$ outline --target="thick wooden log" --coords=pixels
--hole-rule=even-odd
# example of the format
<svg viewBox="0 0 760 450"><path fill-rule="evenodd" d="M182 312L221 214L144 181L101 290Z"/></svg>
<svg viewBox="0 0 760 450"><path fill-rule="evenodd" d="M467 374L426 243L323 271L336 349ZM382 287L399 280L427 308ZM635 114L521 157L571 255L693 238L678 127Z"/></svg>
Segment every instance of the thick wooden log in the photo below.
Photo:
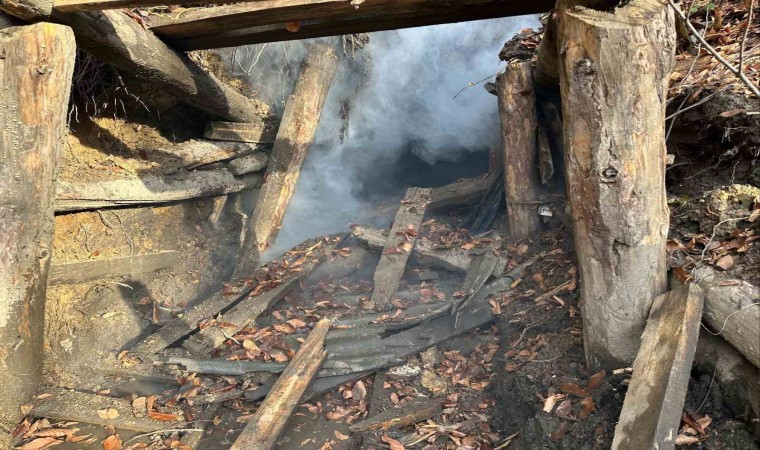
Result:
<svg viewBox="0 0 760 450"><path fill-rule="evenodd" d="M557 28L556 11L553 11L548 17L536 55L536 59L534 75L534 82L536 90L552 94L559 92L559 75L558 68L559 64L557 42Z"/></svg>
<svg viewBox="0 0 760 450"><path fill-rule="evenodd" d="M472 206L477 205L492 185L494 178L498 176L496 173L491 173L477 178L457 180L456 182L437 188L431 189L431 200L427 210L434 211L453 207Z"/></svg>
<svg viewBox="0 0 760 450"><path fill-rule="evenodd" d="M760 438L760 370L746 359L733 347L719 336L715 336L703 329L700 333L694 364L701 373L714 376L718 383L723 397L724 403L736 417L745 417L752 428L756 438Z"/></svg>
<svg viewBox="0 0 760 450"><path fill-rule="evenodd" d="M538 210L541 193L541 182L539 177L536 141L537 119L535 94L532 80L531 65L528 60L509 64L504 73L497 76L497 87L503 149L503 153L505 192L510 235L518 240L535 236L541 229L542 225Z"/></svg>
<svg viewBox="0 0 760 450"><path fill-rule="evenodd" d="M43 331L47 277L52 249L53 217L53 203L60 152L66 127L65 122L76 48L73 34L67 27L43 23L29 26L11 27L0 31L0 166L0 393L0 447L6 448L8 435L20 418L18 405L33 395L42 376Z"/></svg>
<svg viewBox="0 0 760 450"><path fill-rule="evenodd" d="M416 188L409 188L401 202L400 207L396 215L387 241L374 275L374 288L371 300L371 304L384 308L388 306L396 292L399 283L405 270L408 259L411 253L425 213L426 207L430 200L430 189Z"/></svg>
<svg viewBox="0 0 760 450"><path fill-rule="evenodd" d="M66 389L49 387L44 389L43 393L51 395L32 401L30 415L57 420L81 422L104 426L111 426L122 429L140 432L152 432L165 429L182 427L185 423L182 419L182 413L179 409L169 414L174 414L177 420L157 420L150 417L146 411L145 415L139 417L134 414L132 405L124 399L105 396Z"/></svg>
<svg viewBox="0 0 760 450"><path fill-rule="evenodd" d="M615 432L612 448L617 450L666 449L673 449L680 423L699 333L705 293L694 283L656 297L654 301L641 341L640 349L633 366L633 373Z"/></svg>
<svg viewBox="0 0 760 450"><path fill-rule="evenodd" d="M156 151L158 152L170 155L180 161L183 169L191 170L202 166L232 159L239 158L258 153L263 147L258 145L249 143L218 140L191 140L166 148L160 148ZM266 161L263 166L259 170L266 166ZM234 175L240 175L235 172Z"/></svg>
<svg viewBox="0 0 760 450"><path fill-rule="evenodd" d="M720 336L728 342L754 365L760 368L760 288L744 281L719 277L709 266L699 270L696 275L698 285L706 292L705 305L703 319L712 332Z"/></svg>
<svg viewBox="0 0 760 450"><path fill-rule="evenodd" d="M262 170L267 166L269 159L269 155L262 152L258 152L243 157L232 160L228 165L228 169L233 175L240 176L245 174Z"/></svg>
<svg viewBox="0 0 760 450"><path fill-rule="evenodd" d="M366 0L360 3L354 2L300 0L296 1L273 1L251 2L244 5L227 5L203 12L185 11L151 23L152 29L181 49L224 47L255 43L302 39L377 31L536 13L548 11L555 3L550 0L541 0L534 2L523 0L462 0L454 2L432 2L428 0ZM298 29L294 30L289 24L298 23Z"/></svg>
<svg viewBox="0 0 760 450"><path fill-rule="evenodd" d="M265 144L273 144L277 134L278 129L277 125L260 120L252 123L218 122L209 122L206 126L204 133L204 137L208 139L254 143Z"/></svg>
<svg viewBox="0 0 760 450"><path fill-rule="evenodd" d="M241 252L235 270L235 276L242 276L253 271L257 265L260 253L269 245L276 236L297 183L303 163L313 140L327 94L337 67L337 59L332 48L322 44L314 44L310 48L307 56L302 65L300 74L293 93L287 103L272 151L263 184L245 234Z"/></svg>
<svg viewBox="0 0 760 450"><path fill-rule="evenodd" d="M137 78L153 84L157 87L185 102L211 114L231 121L246 122L255 122L262 113L250 99L226 85L204 70L185 55L178 52L169 47L150 31L146 29L120 10L87 13L63 13L55 11L52 16L54 21L68 25L74 30L78 45L87 52L118 69L134 74Z"/></svg>
<svg viewBox="0 0 760 450"><path fill-rule="evenodd" d="M145 205L171 202L203 197L217 196L259 187L262 178L261 174L250 174L239 178L232 175L226 168L206 171L190 172L161 177L147 176L140 178L87 183L77 183L62 181L57 184L55 211L71 211L132 205Z"/></svg>
<svg viewBox="0 0 760 450"><path fill-rule="evenodd" d="M124 256L112 258L102 258L83 261L69 262L60 262L54 261L51 265L48 280L48 285L80 283L100 279L135 275L154 271L174 266L179 258L176 250L150 254Z"/></svg>
<svg viewBox="0 0 760 450"><path fill-rule="evenodd" d="M330 320L322 319L313 329L306 340L275 384L269 394L233 444L230 450L267 450L275 447L276 441L314 376L327 355L324 349L324 338L330 327Z"/></svg>
<svg viewBox="0 0 760 450"><path fill-rule="evenodd" d="M558 17L562 110L572 113L564 119L565 159L568 195L574 223L574 238L581 278L581 301L587 362L591 370L617 367L634 359L652 300L667 289L665 249L669 221L665 190L665 100L675 44L673 13L666 4L656 0L634 0L610 13L579 7L560 7Z"/></svg>
<svg viewBox="0 0 760 450"><path fill-rule="evenodd" d="M53 0L0 0L0 12L3 12L27 22L31 22L39 20L43 20L51 15L53 8Z"/></svg>

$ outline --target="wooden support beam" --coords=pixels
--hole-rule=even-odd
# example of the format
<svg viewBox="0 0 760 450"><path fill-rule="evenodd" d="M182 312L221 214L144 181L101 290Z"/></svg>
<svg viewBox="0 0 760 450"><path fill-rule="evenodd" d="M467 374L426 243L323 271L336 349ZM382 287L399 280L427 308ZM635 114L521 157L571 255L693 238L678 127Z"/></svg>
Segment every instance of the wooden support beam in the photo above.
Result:
<svg viewBox="0 0 760 450"><path fill-rule="evenodd" d="M256 173L238 177L233 176L226 168L211 170L182 173L163 177L147 176L141 178L85 183L77 183L65 181L59 182L56 192L55 211L60 212L115 207L127 205L147 205L179 201L197 198L224 195L258 187L261 183L262 175Z"/></svg>
<svg viewBox="0 0 760 450"><path fill-rule="evenodd" d="M526 0L475 0L430 2L426 0L367 0L357 7L346 10L336 8L320 17L309 17L312 13L305 13L302 19L290 19L297 14L292 13L287 20L280 18L274 21L259 11L247 12L245 8L231 8L235 5L221 7L218 14L213 11L198 13L186 21L179 14L175 20L157 21L153 30L176 47L184 50L225 47L266 42L284 41L416 27L431 25L538 13L550 10L555 2L548 0L530 2ZM285 24L297 22L299 27L296 32ZM257 21L262 20L270 23L254 25Z"/></svg>
<svg viewBox="0 0 760 450"><path fill-rule="evenodd" d="M580 271L581 306L584 324L584 342L588 366L592 371L602 367L610 369L629 363L635 358L652 300L667 289L665 244L669 221L665 190L665 101L675 45L674 16L668 5L657 0L633 0L611 13L580 7L559 7L558 30L562 103L562 110L567 112L564 123L565 160L568 196L572 211L575 247Z"/></svg>
<svg viewBox="0 0 760 450"><path fill-rule="evenodd" d="M155 151L169 155L181 161L182 169L191 170L206 165L259 153L265 147L250 143L218 140L190 140L165 148L160 148ZM259 170L266 166L266 162Z"/></svg>
<svg viewBox="0 0 760 450"><path fill-rule="evenodd" d="M511 236L516 239L524 239L535 236L542 228L541 220L538 211L542 190L539 176L536 140L537 123L536 102L531 65L530 61L521 61L507 65L505 72L497 76L497 88L503 149L503 158L505 178L505 191L509 229Z"/></svg>
<svg viewBox="0 0 760 450"><path fill-rule="evenodd" d="M272 388L269 394L233 444L230 450L267 450L274 447L279 436L314 376L328 354L324 349L324 339L330 327L330 320L322 319L316 325L309 335L306 340Z"/></svg>
<svg viewBox="0 0 760 450"><path fill-rule="evenodd" d="M7 28L0 32L0 129L0 393L0 448L10 448L6 431L13 430L21 416L18 405L34 395L42 376L43 330L47 279L53 244L53 202L61 148L66 128L66 117L76 48L73 33L66 27L45 23Z"/></svg>
<svg viewBox="0 0 760 450"><path fill-rule="evenodd" d="M48 285L81 283L98 279L137 275L171 267L177 263L178 255L175 250L149 254L125 256L110 258L102 258L83 261L69 262L59 262L55 261L51 264L48 279Z"/></svg>
<svg viewBox="0 0 760 450"><path fill-rule="evenodd" d="M263 111L247 97L221 82L186 56L169 47L150 31L144 28L121 10L113 10L90 13L63 13L54 11L52 17L54 21L70 26L74 30L78 46L94 56L120 70L134 74L137 78L150 83L183 101L213 115L227 120L241 122L253 122L259 120Z"/></svg>
<svg viewBox="0 0 760 450"><path fill-rule="evenodd" d="M654 301L641 341L640 349L633 366L633 373L615 432L612 450L674 449L682 414L699 333L705 293L694 283L656 297Z"/></svg>
<svg viewBox="0 0 760 450"><path fill-rule="evenodd" d="M144 416L139 417L134 414L131 403L123 399L60 388L44 388L43 393L51 395L31 402L30 416L47 418L57 420L81 422L104 426L112 426L116 428L140 432L152 432L164 429L179 428L184 426L181 410L177 409L171 413L175 415L176 420L157 420L150 417L147 412Z"/></svg>
<svg viewBox="0 0 760 450"><path fill-rule="evenodd" d="M51 15L53 8L53 0L0 0L0 12L4 12L12 16L27 22L32 22L45 19Z"/></svg>
<svg viewBox="0 0 760 450"><path fill-rule="evenodd" d="M430 200L430 189L422 188L409 188L401 202L399 209L396 215L387 241L374 275L374 288L370 303L383 309L387 307L395 294L406 267L407 262L412 251L427 205Z"/></svg>
<svg viewBox="0 0 760 450"><path fill-rule="evenodd" d="M244 236L243 242L235 270L235 277L240 277L253 272L258 263L259 255L275 238L295 189L304 162L317 128L327 94L337 68L337 59L332 48L323 44L314 44L310 48L301 68L300 74L293 93L287 103L272 151L263 184Z"/></svg>
<svg viewBox="0 0 760 450"><path fill-rule="evenodd" d="M273 144L277 134L278 129L277 125L260 120L252 123L218 122L209 122L206 126L204 133L204 137L208 139L254 143L265 144Z"/></svg>

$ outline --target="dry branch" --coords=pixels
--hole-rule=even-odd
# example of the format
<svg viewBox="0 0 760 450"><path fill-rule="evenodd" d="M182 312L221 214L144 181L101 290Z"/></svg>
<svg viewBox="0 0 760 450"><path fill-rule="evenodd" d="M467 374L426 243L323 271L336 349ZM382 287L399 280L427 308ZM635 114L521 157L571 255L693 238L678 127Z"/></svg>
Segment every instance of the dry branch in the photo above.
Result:
<svg viewBox="0 0 760 450"><path fill-rule="evenodd" d="M389 409L376 415L372 416L349 427L352 432L361 432L371 430L385 430L412 425L416 423L439 415L442 411L440 400L425 398L420 399L414 399L400 407Z"/></svg>

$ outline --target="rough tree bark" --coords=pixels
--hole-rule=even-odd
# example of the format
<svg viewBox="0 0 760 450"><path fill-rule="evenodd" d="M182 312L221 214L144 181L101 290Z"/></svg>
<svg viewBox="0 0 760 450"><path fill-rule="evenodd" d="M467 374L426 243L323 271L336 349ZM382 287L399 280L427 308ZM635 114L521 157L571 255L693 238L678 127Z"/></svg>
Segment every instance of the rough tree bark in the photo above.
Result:
<svg viewBox="0 0 760 450"><path fill-rule="evenodd" d="M0 0L0 11L4 12L21 19L25 21L32 21L39 18L49 17L52 12L53 6L53 0Z"/></svg>
<svg viewBox="0 0 760 450"><path fill-rule="evenodd" d="M522 61L508 65L504 73L497 76L497 90L501 123L507 216L512 237L522 239L534 236L541 228L541 221L538 212L541 183L539 178L536 139L537 121L536 102L530 61Z"/></svg>
<svg viewBox="0 0 760 450"><path fill-rule="evenodd" d="M673 13L666 4L655 0L634 0L611 14L560 2L558 17L562 109L568 113L564 123L565 159L568 195L574 220L574 236L581 277L581 301L587 362L592 370L601 367L612 368L634 361L650 307L654 298L665 291L667 286L664 244L667 236L669 222L664 180L665 154L664 126L666 89L674 58L675 34Z"/></svg>
<svg viewBox="0 0 760 450"><path fill-rule="evenodd" d="M118 10L96 12L67 14L53 11L53 20L71 26L75 33L78 45L87 52L118 69L135 74L138 78L154 84L187 103L212 114L232 121L243 122L252 122L260 120L260 112L251 100L229 87L201 68L186 56L169 47L150 31L145 29L129 16Z"/></svg>
<svg viewBox="0 0 760 450"><path fill-rule="evenodd" d="M54 182L57 175L59 155L65 130L65 122L76 48L73 34L68 27L43 23L35 25L9 28L0 31L0 136L0 393L0 448L6 448L8 435L20 418L19 405L35 393L42 374L43 325L47 278L52 245Z"/></svg>
<svg viewBox="0 0 760 450"><path fill-rule="evenodd" d="M305 159L314 137L321 115L324 103L337 67L337 58L331 47L323 44L315 44L309 49L309 53L304 61L293 93L287 103L273 147L260 193L241 246L240 256L236 266L234 277L238 278L252 273L258 263L259 255L268 245L275 238L295 189Z"/></svg>

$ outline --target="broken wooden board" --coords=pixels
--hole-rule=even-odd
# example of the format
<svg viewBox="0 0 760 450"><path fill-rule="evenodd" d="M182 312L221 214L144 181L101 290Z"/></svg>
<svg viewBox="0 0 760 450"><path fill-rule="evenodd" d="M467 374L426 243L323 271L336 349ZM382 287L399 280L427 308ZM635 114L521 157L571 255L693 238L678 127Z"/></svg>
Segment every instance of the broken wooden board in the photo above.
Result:
<svg viewBox="0 0 760 450"><path fill-rule="evenodd" d="M245 174L262 170L267 166L269 159L269 154L261 152L257 152L240 158L235 159L229 162L227 166L228 170L235 176L240 176Z"/></svg>
<svg viewBox="0 0 760 450"><path fill-rule="evenodd" d="M690 284L657 297L654 301L641 341L640 349L633 366L633 373L615 432L612 448L617 450L653 448L662 449L674 448L674 442L680 423L691 370L698 339L704 299L704 292L695 284Z"/></svg>
<svg viewBox="0 0 760 450"><path fill-rule="evenodd" d="M501 239L498 239L498 233L494 232L490 232L485 237L493 240L483 248L478 250L482 252L480 255L474 255L471 264L466 273L462 288L464 295L461 299L456 300L452 308L452 312L456 312L461 304L478 292L492 275L500 257L497 253L501 246Z"/></svg>
<svg viewBox="0 0 760 450"><path fill-rule="evenodd" d="M365 0L360 3L335 0L299 0L287 1L252 2L244 5L231 5L209 8L207 12L183 11L151 22L151 28L180 49L225 47L253 43L293 40L395 29L544 12L549 10L555 5L547 0L532 2L521 0L506 1L492 0L462 0L455 2L431 2L427 0ZM297 28L285 26L289 23L297 23Z"/></svg>
<svg viewBox="0 0 760 450"><path fill-rule="evenodd" d="M244 231L243 241L234 273L235 278L251 274L258 264L259 255L275 238L295 189L304 162L314 137L326 97L332 82L337 66L337 58L332 48L324 44L313 44L309 49L308 55L302 64L300 74L293 93L287 103L272 151L264 180L251 218Z"/></svg>
<svg viewBox="0 0 760 450"><path fill-rule="evenodd" d="M154 150L157 152L169 155L180 160L183 168L189 170L202 166L245 156L253 154L263 148L263 146L241 142L234 142L219 140L190 140L167 147Z"/></svg>
<svg viewBox="0 0 760 450"><path fill-rule="evenodd" d="M29 415L37 417L44 417L56 420L73 421L105 426L112 426L116 428L141 432L151 432L173 428L182 428L185 422L182 418L181 410L177 409L172 412L178 420L156 420L148 416L147 411L145 417L138 417L134 414L132 406L129 402L123 399L59 388L44 388L45 397L31 401L31 408Z"/></svg>
<svg viewBox="0 0 760 450"><path fill-rule="evenodd" d="M275 140L278 130L278 126L274 123L262 121L245 123L233 122L211 122L207 123L203 136L209 139L228 141L234 141L246 143L267 144L273 144Z"/></svg>
<svg viewBox="0 0 760 450"><path fill-rule="evenodd" d="M180 100L220 118L232 121L252 122L268 111L260 102L255 102L219 80L188 57L168 46L151 31L123 12L118 10L90 13L63 13L54 9L51 20L70 26L76 37L77 47L122 71L133 74L142 81L151 83L159 90Z"/></svg>
<svg viewBox="0 0 760 450"><path fill-rule="evenodd" d="M130 349L130 352L146 356L153 354L169 346L197 329L200 322L214 316L224 309L246 297L255 287L246 284L229 292L225 289L219 290L211 297L200 302L170 322L162 326L159 330L148 336Z"/></svg>
<svg viewBox="0 0 760 450"><path fill-rule="evenodd" d="M230 450L267 450L274 447L279 436L294 410L299 403L303 394L328 353L324 349L324 339L330 327L330 319L322 319L316 325L280 377L275 383L267 397L257 410L233 444Z"/></svg>
<svg viewBox="0 0 760 450"><path fill-rule="evenodd" d="M426 398L417 398L405 403L399 407L392 408L371 416L365 420L350 426L349 429L353 432L360 432L372 430L385 430L412 425L416 423L436 416L442 413L441 400Z"/></svg>
<svg viewBox="0 0 760 450"><path fill-rule="evenodd" d="M407 262L416 241L426 208L430 200L430 189L422 188L409 188L404 196L391 228L389 236L374 275L374 288L370 303L383 309L387 307L395 294L406 267Z"/></svg>
<svg viewBox="0 0 760 450"><path fill-rule="evenodd" d="M179 201L202 197L217 196L259 187L262 178L260 174L251 174L235 178L226 168L201 172L190 172L163 177L147 176L141 178L84 183L59 181L57 186L55 208L56 212L85 210L130 205L146 205Z"/></svg>
<svg viewBox="0 0 760 450"><path fill-rule="evenodd" d="M174 266L178 259L178 253L173 250L149 254L123 256L111 258L102 258L83 261L69 262L52 261L48 278L48 285L69 284L80 283L100 279L142 274Z"/></svg>
<svg viewBox="0 0 760 450"><path fill-rule="evenodd" d="M428 265L442 268L447 270L461 272L467 272L472 262L474 256L459 248L434 248L431 242L423 238L417 240L412 250L415 257L419 259L421 263ZM373 251L381 251L388 243L388 231L365 226L354 226L351 233L356 237L360 244ZM493 271L493 276L499 277L506 266L507 260L500 257Z"/></svg>
<svg viewBox="0 0 760 450"><path fill-rule="evenodd" d="M368 349L381 355L375 358L371 355L362 362L354 362L351 368L344 369L345 374L328 376L317 379L304 395L305 400L336 388L341 385L363 377L377 370L403 363L403 359L411 355L416 354L471 330L489 323L495 318L489 309L482 308L469 310L460 314L460 323L456 327L453 315L447 314L415 327L380 340L374 339L367 342ZM258 400L266 396L269 388L265 385L254 391L246 393L246 399L253 401Z"/></svg>

